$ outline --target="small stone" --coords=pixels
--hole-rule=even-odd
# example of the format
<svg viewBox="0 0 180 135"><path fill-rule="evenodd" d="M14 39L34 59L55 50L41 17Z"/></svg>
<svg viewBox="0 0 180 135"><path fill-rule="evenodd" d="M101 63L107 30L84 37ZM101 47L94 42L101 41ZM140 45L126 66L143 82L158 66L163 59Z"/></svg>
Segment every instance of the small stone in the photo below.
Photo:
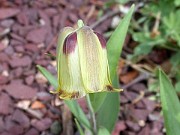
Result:
<svg viewBox="0 0 180 135"><path fill-rule="evenodd" d="M51 94L50 94L46 92L45 92L41 91L43 92L38 92L37 94L37 98L42 101L48 101L52 99L52 98Z"/></svg>
<svg viewBox="0 0 180 135"><path fill-rule="evenodd" d="M143 120L139 120L138 122L139 126L144 127L145 125L145 121Z"/></svg>
<svg viewBox="0 0 180 135"><path fill-rule="evenodd" d="M52 16L53 16L59 12L54 8L48 8L43 11L47 14L47 15L51 17Z"/></svg>
<svg viewBox="0 0 180 135"><path fill-rule="evenodd" d="M18 109L16 109L13 114L12 116L12 120L13 120L19 123L22 127L27 128L30 126L30 121L28 117L23 113L25 112L23 112Z"/></svg>
<svg viewBox="0 0 180 135"><path fill-rule="evenodd" d="M54 121L50 128L51 132L52 133L56 135L60 134L61 130L62 130L61 127L60 123L58 121Z"/></svg>
<svg viewBox="0 0 180 135"><path fill-rule="evenodd" d="M33 42L34 43L38 43L36 44L44 42L47 34L47 31L45 27L37 29L36 29L29 32L26 37L27 40Z"/></svg>
<svg viewBox="0 0 180 135"><path fill-rule="evenodd" d="M8 34L9 32L10 34L10 28L8 28L4 29L4 30L0 32L0 36L2 36L2 37Z"/></svg>
<svg viewBox="0 0 180 135"><path fill-rule="evenodd" d="M5 53L9 55L10 56L12 56L14 53L14 48L13 50L12 46L8 46L5 50Z"/></svg>
<svg viewBox="0 0 180 135"><path fill-rule="evenodd" d="M150 111L151 112L155 109L156 105L156 103L154 101L144 98L143 101L146 107L146 109Z"/></svg>
<svg viewBox="0 0 180 135"><path fill-rule="evenodd" d="M129 100L123 95L121 93L120 98L121 103L122 103L125 104L123 103L128 103Z"/></svg>
<svg viewBox="0 0 180 135"><path fill-rule="evenodd" d="M40 84L44 84L47 83L47 79L39 72L38 72L35 77L36 81Z"/></svg>
<svg viewBox="0 0 180 135"><path fill-rule="evenodd" d="M129 101L132 101L138 97L138 94L132 91L125 91L123 92L125 96L126 96Z"/></svg>
<svg viewBox="0 0 180 135"><path fill-rule="evenodd" d="M31 75L25 78L25 80L26 84L31 85L32 84L34 80L34 76L32 75Z"/></svg>
<svg viewBox="0 0 180 135"><path fill-rule="evenodd" d="M7 116L6 118L5 116L5 129L10 133L16 135L22 134L23 132L23 127L14 122L11 118L11 116Z"/></svg>
<svg viewBox="0 0 180 135"><path fill-rule="evenodd" d="M10 63L11 67L15 68L13 67L23 67L30 66L32 62L31 58L29 56L25 56L21 58L17 57L13 57L10 61Z"/></svg>
<svg viewBox="0 0 180 135"><path fill-rule="evenodd" d="M20 24L27 25L29 24L29 20L25 13L23 12L22 12L17 15L17 19Z"/></svg>
<svg viewBox="0 0 180 135"><path fill-rule="evenodd" d="M150 135L150 127L148 125L144 127L138 134L139 135Z"/></svg>
<svg viewBox="0 0 180 135"><path fill-rule="evenodd" d="M0 75L0 85L5 84L9 81L8 77L6 76Z"/></svg>
<svg viewBox="0 0 180 135"><path fill-rule="evenodd" d="M136 132L140 130L140 126L138 126L138 124L128 120L127 122L126 120L126 124L130 130L135 131L136 131Z"/></svg>
<svg viewBox="0 0 180 135"><path fill-rule="evenodd" d="M2 73L2 76L8 77L9 76L9 72L6 70L5 69Z"/></svg>
<svg viewBox="0 0 180 135"><path fill-rule="evenodd" d="M32 126L38 130L41 131L43 131L49 128L50 128L51 124L52 124L52 120L49 118L45 118L41 120L39 120L33 119L31 122Z"/></svg>
<svg viewBox="0 0 180 135"><path fill-rule="evenodd" d="M9 61L9 58L7 54L3 52L0 52L0 62L4 62Z"/></svg>
<svg viewBox="0 0 180 135"><path fill-rule="evenodd" d="M4 124L3 117L0 117L0 133L2 133L3 132L5 128L4 129Z"/></svg>
<svg viewBox="0 0 180 135"><path fill-rule="evenodd" d="M13 109L13 104L11 98L5 93L3 91L0 95L0 114L6 115L12 113Z"/></svg>
<svg viewBox="0 0 180 135"><path fill-rule="evenodd" d="M31 129L27 131L24 135L39 135L39 133L35 128L31 128Z"/></svg>
<svg viewBox="0 0 180 135"><path fill-rule="evenodd" d="M0 43L0 51L2 51L8 46L6 45L1 42Z"/></svg>
<svg viewBox="0 0 180 135"><path fill-rule="evenodd" d="M16 52L23 53L24 51L24 47L20 45L19 45L15 46L15 48Z"/></svg>
<svg viewBox="0 0 180 135"><path fill-rule="evenodd" d="M134 118L135 119L139 120L143 120L146 121L149 113L149 111L145 109L134 109L132 113Z"/></svg>
<svg viewBox="0 0 180 135"><path fill-rule="evenodd" d="M30 99L34 97L35 97L37 90L30 87L21 83L22 82L16 82L15 81L11 82L8 86L7 84L4 88L6 91L7 92L14 98L17 99Z"/></svg>
<svg viewBox="0 0 180 135"><path fill-rule="evenodd" d="M27 44L24 46L26 50L33 52L35 52L39 51L39 49L37 45L33 44Z"/></svg>
<svg viewBox="0 0 180 135"><path fill-rule="evenodd" d="M163 123L158 121L154 121L152 124L152 128L151 133L154 133L152 134L160 132L163 128Z"/></svg>
<svg viewBox="0 0 180 135"><path fill-rule="evenodd" d="M0 134L1 135L15 135L13 134L8 132L4 132Z"/></svg>
<svg viewBox="0 0 180 135"><path fill-rule="evenodd" d="M0 21L1 19L5 19L11 17L12 17L19 13L21 11L19 9L11 8L1 8L0 11Z"/></svg>
<svg viewBox="0 0 180 135"><path fill-rule="evenodd" d="M9 28L13 25L15 21L12 19L6 19L1 21L1 26L8 28Z"/></svg>
<svg viewBox="0 0 180 135"><path fill-rule="evenodd" d="M19 101L16 105L16 107L26 110L29 108L31 102L28 100L23 100Z"/></svg>
<svg viewBox="0 0 180 135"><path fill-rule="evenodd" d="M137 83L133 85L130 87L130 89L135 91L138 92L144 90L146 90L147 89L145 85L146 84L141 83Z"/></svg>
<svg viewBox="0 0 180 135"><path fill-rule="evenodd" d="M126 126L124 121L118 121L116 124L114 129L112 135L119 135L121 132L122 131L126 129Z"/></svg>
<svg viewBox="0 0 180 135"><path fill-rule="evenodd" d="M33 116L31 117L34 117L38 119L42 119L44 115L42 112L43 111L37 110L35 110L28 108L25 110L31 115Z"/></svg>

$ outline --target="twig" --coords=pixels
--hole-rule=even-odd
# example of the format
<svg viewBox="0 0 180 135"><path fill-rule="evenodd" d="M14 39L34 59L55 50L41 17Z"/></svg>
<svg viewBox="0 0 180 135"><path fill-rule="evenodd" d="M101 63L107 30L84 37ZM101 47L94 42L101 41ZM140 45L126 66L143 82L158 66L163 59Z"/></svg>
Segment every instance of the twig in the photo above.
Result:
<svg viewBox="0 0 180 135"><path fill-rule="evenodd" d="M91 25L90 26L91 28L95 28L96 27L104 21L109 18L121 12L119 11L121 10L115 10L113 11L108 13L103 16L97 21Z"/></svg>
<svg viewBox="0 0 180 135"><path fill-rule="evenodd" d="M93 131L95 135L97 134L97 127L96 120L95 113L93 109L92 105L90 101L89 95L87 95L86 98L88 106L90 113L92 121L93 126L93 130L95 131Z"/></svg>
<svg viewBox="0 0 180 135"><path fill-rule="evenodd" d="M140 91L140 95L132 101L132 104L136 104L137 103L142 99L143 99L143 98L145 94L145 92L144 91Z"/></svg>
<svg viewBox="0 0 180 135"><path fill-rule="evenodd" d="M148 78L149 78L149 75L145 73L141 73L141 75L140 75L135 79L126 85L122 86L122 89L126 89L135 84L139 82Z"/></svg>

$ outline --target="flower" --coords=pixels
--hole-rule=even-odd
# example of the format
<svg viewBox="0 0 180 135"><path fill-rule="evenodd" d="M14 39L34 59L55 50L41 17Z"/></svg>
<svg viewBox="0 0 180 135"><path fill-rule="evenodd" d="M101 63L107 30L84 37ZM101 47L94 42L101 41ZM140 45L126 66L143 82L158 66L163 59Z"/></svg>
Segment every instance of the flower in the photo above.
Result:
<svg viewBox="0 0 180 135"><path fill-rule="evenodd" d="M59 95L60 98L65 99L73 99L80 98L84 96L89 93L93 93L107 91L121 91L113 88L112 86L109 73L109 67L108 63L106 46L106 42L102 35L98 33L93 31L90 27L86 26L82 26L81 28L75 29L70 27L66 27L61 30L58 41L57 52L57 61L58 83L58 88L56 91Z"/></svg>

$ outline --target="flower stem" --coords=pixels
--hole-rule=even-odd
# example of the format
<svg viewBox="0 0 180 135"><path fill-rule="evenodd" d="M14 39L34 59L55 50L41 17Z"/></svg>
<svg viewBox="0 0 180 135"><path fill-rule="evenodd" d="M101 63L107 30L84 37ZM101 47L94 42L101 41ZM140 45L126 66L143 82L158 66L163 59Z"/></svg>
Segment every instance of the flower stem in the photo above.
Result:
<svg viewBox="0 0 180 135"><path fill-rule="evenodd" d="M86 97L87 102L90 113L93 127L93 133L96 135L97 133L97 127L96 120L95 113L92 106L89 96L89 93Z"/></svg>

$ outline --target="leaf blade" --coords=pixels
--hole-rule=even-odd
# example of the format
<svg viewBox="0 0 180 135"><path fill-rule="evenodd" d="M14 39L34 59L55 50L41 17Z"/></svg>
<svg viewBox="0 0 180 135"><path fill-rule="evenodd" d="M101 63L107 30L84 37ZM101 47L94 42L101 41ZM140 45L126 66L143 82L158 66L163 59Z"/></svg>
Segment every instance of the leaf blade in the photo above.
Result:
<svg viewBox="0 0 180 135"><path fill-rule="evenodd" d="M110 38L107 43L108 58L110 71L111 79L112 80L114 80L116 75L116 69L120 55L122 48L127 32L131 17L133 13L134 9L134 5L132 5L129 11L125 17L123 19L116 29L112 34ZM99 112L98 111L102 105L106 98L107 94L106 92L104 93L100 93L92 94L90 95L90 99L92 103L93 108L95 112ZM116 45L116 42L120 43L118 44L120 45ZM122 40L119 38L120 36L122 39ZM97 99L99 100L94 100ZM118 99L117 100L118 102Z"/></svg>
<svg viewBox="0 0 180 135"><path fill-rule="evenodd" d="M180 131L180 103L174 88L171 83L169 79L166 75L162 70L159 70L159 74L160 90L160 95L162 106L163 114L165 122L166 132L167 130L167 135L179 135Z"/></svg>

